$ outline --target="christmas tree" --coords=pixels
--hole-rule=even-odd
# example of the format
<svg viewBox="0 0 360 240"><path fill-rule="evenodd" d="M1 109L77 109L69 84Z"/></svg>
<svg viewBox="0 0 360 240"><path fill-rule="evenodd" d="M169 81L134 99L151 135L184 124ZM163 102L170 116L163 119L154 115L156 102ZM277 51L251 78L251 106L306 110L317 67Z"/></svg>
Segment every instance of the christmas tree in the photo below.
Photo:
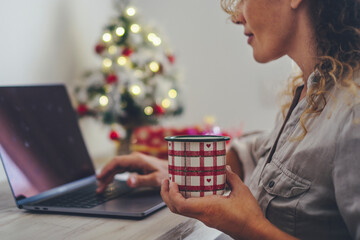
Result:
<svg viewBox="0 0 360 240"><path fill-rule="evenodd" d="M117 0L115 5L119 15L112 19L105 29L95 47L96 54L102 58L102 66L96 70L88 71L76 88L76 97L78 101L77 111L80 116L94 116L106 124L120 124L127 132L128 138L134 128L145 125L156 124L161 117L178 115L182 113L183 108L180 95L178 71L176 67L174 54L164 40L159 35L154 27L142 23L135 8L129 5L128 1L121 1ZM112 131L109 136L114 140L121 138L116 131Z"/></svg>

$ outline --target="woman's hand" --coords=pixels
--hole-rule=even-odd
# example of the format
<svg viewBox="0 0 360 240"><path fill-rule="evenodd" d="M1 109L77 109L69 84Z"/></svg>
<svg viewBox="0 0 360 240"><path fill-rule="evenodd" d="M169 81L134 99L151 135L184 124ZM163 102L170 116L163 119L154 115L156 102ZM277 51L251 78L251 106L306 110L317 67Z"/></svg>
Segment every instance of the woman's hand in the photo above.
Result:
<svg viewBox="0 0 360 240"><path fill-rule="evenodd" d="M292 237L282 232L271 224L264 216L257 202L249 190L235 173L227 165L227 182L232 190L229 196L222 196L216 195L197 198L191 198L185 199L179 192L177 184L166 179L162 185L161 194L164 201L172 212L197 219L201 221L210 227L215 228L231 236L236 239L290 239Z"/></svg>
<svg viewBox="0 0 360 240"><path fill-rule="evenodd" d="M102 169L101 173L97 176L98 184L97 193L103 192L106 188L113 180L115 175L127 171L136 173L130 175L127 184L131 187L158 187L161 185L161 181L168 176L168 161L162 160L155 157L150 156L136 152L134 152L128 155L117 156Z"/></svg>

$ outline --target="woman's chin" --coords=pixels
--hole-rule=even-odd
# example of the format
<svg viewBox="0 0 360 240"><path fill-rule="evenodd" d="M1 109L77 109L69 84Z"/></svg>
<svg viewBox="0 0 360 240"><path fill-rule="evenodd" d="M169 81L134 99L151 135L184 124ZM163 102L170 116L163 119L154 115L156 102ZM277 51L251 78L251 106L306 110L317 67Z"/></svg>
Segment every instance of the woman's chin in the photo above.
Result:
<svg viewBox="0 0 360 240"><path fill-rule="evenodd" d="M274 55L265 54L254 51L253 54L253 56L256 62L261 63L267 63L277 59L281 57L282 56Z"/></svg>
<svg viewBox="0 0 360 240"><path fill-rule="evenodd" d="M266 63L271 61L273 59L270 59L260 55L261 56L254 54L253 55L253 56L256 62L261 63Z"/></svg>

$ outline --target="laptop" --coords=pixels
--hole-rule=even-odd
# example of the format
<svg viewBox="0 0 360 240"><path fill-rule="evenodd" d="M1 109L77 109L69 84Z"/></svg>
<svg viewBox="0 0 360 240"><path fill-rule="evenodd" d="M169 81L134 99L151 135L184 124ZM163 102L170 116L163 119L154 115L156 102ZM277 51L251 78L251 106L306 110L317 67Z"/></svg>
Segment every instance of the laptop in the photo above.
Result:
<svg viewBox="0 0 360 240"><path fill-rule="evenodd" d="M135 218L142 218L165 206L159 193L159 189L132 189L128 187L125 181L114 181L102 195L96 195L96 177L94 167L81 134L76 113L71 104L68 94L64 85L43 85L41 86L8 86L0 87L0 155L17 207L25 210L112 216Z"/></svg>

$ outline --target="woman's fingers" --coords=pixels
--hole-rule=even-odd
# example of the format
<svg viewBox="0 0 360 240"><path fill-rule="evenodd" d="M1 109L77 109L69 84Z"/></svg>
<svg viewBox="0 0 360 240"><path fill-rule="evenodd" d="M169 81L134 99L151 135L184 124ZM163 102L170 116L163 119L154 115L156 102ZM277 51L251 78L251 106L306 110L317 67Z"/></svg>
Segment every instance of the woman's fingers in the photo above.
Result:
<svg viewBox="0 0 360 240"><path fill-rule="evenodd" d="M226 181L227 183L230 187L232 191L232 194L236 194L237 191L240 186L244 185L239 176L233 172L230 166L228 164L226 167Z"/></svg>
<svg viewBox="0 0 360 240"><path fill-rule="evenodd" d="M126 169L126 165L129 164L126 157L120 156L122 157L117 157L115 158L104 167L99 175L97 175L98 185L96 192L99 193L103 192L109 184L113 181L114 177L116 174L124 172Z"/></svg>
<svg viewBox="0 0 360 240"><path fill-rule="evenodd" d="M110 177L108 176L115 175L116 173L120 173L125 171L125 169L130 168L132 168L133 162L132 164L131 158L129 161L130 156L120 156L115 158L111 161L103 168L101 172L97 177L98 180L104 179Z"/></svg>
<svg viewBox="0 0 360 240"><path fill-rule="evenodd" d="M127 181L128 186L133 187L149 187L160 186L162 178L167 177L167 162L153 157L147 156L140 153L134 152L129 155L119 156L115 158L109 163L105 166L99 175L97 176L98 184L97 192L99 193L105 190L108 184L110 184L113 180L115 175L127 171L141 173L139 174L132 174Z"/></svg>
<svg viewBox="0 0 360 240"><path fill-rule="evenodd" d="M161 191L161 195L163 199L163 200L171 211L174 213L181 213L178 208L180 204L178 203L179 199L179 197L185 200L181 194L179 192L177 184L173 182L169 182L169 180L167 179L165 179L162 184Z"/></svg>
<svg viewBox="0 0 360 240"><path fill-rule="evenodd" d="M172 212L174 212L172 208L172 206L170 206L169 197L169 179L164 179L161 185L161 196L163 200Z"/></svg>
<svg viewBox="0 0 360 240"><path fill-rule="evenodd" d="M109 184L113 182L115 174L117 173L115 171L113 172L112 173L107 175L102 178L98 178L98 186L96 190L97 193L102 193L106 188Z"/></svg>
<svg viewBox="0 0 360 240"><path fill-rule="evenodd" d="M201 201L205 199L195 198L193 198L185 199L179 191L178 185L177 184L173 182L169 182L168 178L164 180L161 187L161 195L164 201L170 210L174 213L176 213L184 215L190 217L198 217L199 209L201 212L201 207L202 206L198 205L205 202Z"/></svg>
<svg viewBox="0 0 360 240"><path fill-rule="evenodd" d="M128 186L135 188L136 187L159 187L161 184L161 180L162 180L157 172L154 172L146 175L132 174L131 174L128 179L127 182Z"/></svg>
<svg viewBox="0 0 360 240"><path fill-rule="evenodd" d="M96 193L101 193L105 190L109 183L99 182L98 183L98 187L97 185Z"/></svg>
<svg viewBox="0 0 360 240"><path fill-rule="evenodd" d="M179 191L178 185L174 182L170 182L169 187L169 201L176 213L185 214L187 211L187 205L185 200L186 200L183 196Z"/></svg>

